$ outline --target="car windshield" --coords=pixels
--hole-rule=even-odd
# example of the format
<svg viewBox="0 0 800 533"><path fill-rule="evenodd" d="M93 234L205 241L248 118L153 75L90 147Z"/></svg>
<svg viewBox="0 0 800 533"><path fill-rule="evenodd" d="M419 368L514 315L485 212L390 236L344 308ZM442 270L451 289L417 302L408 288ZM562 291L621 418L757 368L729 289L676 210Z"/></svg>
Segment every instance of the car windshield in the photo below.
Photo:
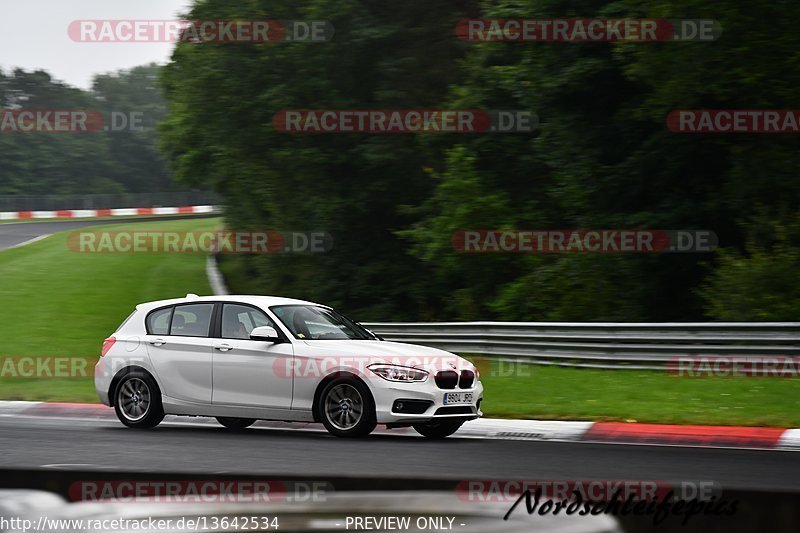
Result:
<svg viewBox="0 0 800 533"><path fill-rule="evenodd" d="M331 309L310 305L282 305L269 308L296 338L306 340L376 340L376 337L364 328Z"/></svg>

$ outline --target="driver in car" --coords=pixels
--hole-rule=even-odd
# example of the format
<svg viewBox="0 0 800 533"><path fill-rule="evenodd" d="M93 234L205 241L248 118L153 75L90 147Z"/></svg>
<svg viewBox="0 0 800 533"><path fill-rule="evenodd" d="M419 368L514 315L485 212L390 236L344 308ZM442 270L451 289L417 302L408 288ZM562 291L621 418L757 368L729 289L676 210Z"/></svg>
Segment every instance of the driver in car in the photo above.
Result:
<svg viewBox="0 0 800 533"><path fill-rule="evenodd" d="M227 338L242 339L246 340L249 339L249 332L244 324L240 321L236 315L230 314L225 316L223 324L223 337Z"/></svg>

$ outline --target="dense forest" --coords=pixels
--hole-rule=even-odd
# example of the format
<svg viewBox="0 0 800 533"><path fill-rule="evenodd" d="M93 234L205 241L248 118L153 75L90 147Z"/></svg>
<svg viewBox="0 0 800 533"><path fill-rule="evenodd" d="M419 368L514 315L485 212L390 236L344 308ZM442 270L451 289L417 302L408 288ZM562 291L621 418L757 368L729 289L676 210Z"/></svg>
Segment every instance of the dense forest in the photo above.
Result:
<svg viewBox="0 0 800 533"><path fill-rule="evenodd" d="M225 258L235 289L304 297L343 306L371 319L659 320L798 320L800 295L794 277L800 265L800 195L798 135L787 134L685 134L670 132L665 119L673 109L790 109L800 107L800 73L795 69L800 37L792 28L800 3L675 0L654 2L549 0L404 2L310 0L305 2L208 0L194 7L191 18L233 18L326 19L337 29L332 42L241 46L178 46L163 76L171 114L163 126L164 144L179 179L192 184L212 184L229 202L228 223L239 228L326 229L334 236L334 249L324 255ZM718 234L721 248L714 254L457 254L450 242L455 231L464 228L706 228ZM540 118L536 132L524 134L303 135L282 133L273 127L273 114L284 109L371 109L515 109L531 111ZM454 32L461 18L580 17L713 18L723 32L716 42L598 43L464 42Z"/></svg>
<svg viewBox="0 0 800 533"><path fill-rule="evenodd" d="M233 229L320 230L333 235L333 249L318 255L225 256L222 267L235 291L285 295L329 303L369 320L487 319L620 321L797 320L800 315L800 290L794 278L800 266L800 136L789 134L688 134L671 132L666 117L676 109L800 109L800 36L793 26L800 4L791 2L580 0L385 2L370 0L208 0L194 4L190 19L266 19L326 20L336 31L329 43L180 43L159 75L166 107L150 85L156 66L98 78L90 93L62 87L41 73L18 72L0 79L5 104L21 93L37 98L36 105L52 105L48 97L77 106L94 104L145 109L159 120L160 147L180 187L209 187L224 198L226 223ZM45 187L54 192L96 187L148 190L173 186L148 134L127 136L65 137L43 141L0 135L3 163L0 193L20 193ZM451 245L454 233L465 228L568 229L619 228L707 229L716 233L721 247L712 254L458 254ZM713 18L723 31L714 42L467 42L455 34L462 18L581 17ZM536 130L522 133L291 134L274 127L275 114L288 109L412 109L521 109L539 117Z"/></svg>
<svg viewBox="0 0 800 533"><path fill-rule="evenodd" d="M13 131L14 121L0 133L0 195L83 194L89 193L160 192L181 188L173 183L165 160L158 151L156 125L165 118L166 107L158 81L160 66L147 65L125 71L95 76L91 90L81 90L55 80L46 72L17 69L4 73L0 71L0 108L8 112L20 109L41 111L40 115L57 110L81 111L102 117L93 129L89 123L85 131L54 132L46 131L27 132Z"/></svg>

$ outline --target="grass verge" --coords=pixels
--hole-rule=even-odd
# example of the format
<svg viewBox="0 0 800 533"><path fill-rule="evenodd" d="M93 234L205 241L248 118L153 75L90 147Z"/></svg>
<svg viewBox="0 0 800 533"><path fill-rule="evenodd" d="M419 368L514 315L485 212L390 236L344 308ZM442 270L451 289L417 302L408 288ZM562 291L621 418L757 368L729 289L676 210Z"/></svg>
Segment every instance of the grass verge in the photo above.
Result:
<svg viewBox="0 0 800 533"><path fill-rule="evenodd" d="M640 422L645 423L800 427L800 379L731 377L688 377L671 374L665 371L604 370L525 365L495 364L482 365L482 379L485 389L482 410L487 417Z"/></svg>
<svg viewBox="0 0 800 533"><path fill-rule="evenodd" d="M146 301L183 296L187 293L211 294L205 273L206 256L202 254L133 253L76 253L67 248L67 231L26 246L0 252L0 357L17 356L70 356L86 358L89 376L85 378L49 379L0 378L0 399L97 402L91 372L102 342L133 310L136 304ZM220 218L207 218L93 226L92 231L103 229L122 231L170 231L213 230L219 228Z"/></svg>

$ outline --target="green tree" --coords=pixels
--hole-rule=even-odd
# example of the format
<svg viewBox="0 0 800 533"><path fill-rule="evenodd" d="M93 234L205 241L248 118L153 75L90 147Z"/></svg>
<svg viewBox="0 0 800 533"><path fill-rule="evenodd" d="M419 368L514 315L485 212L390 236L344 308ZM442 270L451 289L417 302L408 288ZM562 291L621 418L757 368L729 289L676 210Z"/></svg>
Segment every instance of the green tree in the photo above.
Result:
<svg viewBox="0 0 800 533"><path fill-rule="evenodd" d="M92 92L99 108L107 117L121 117L120 122L122 129L106 136L109 159L114 162L109 177L130 192L156 192L172 190L175 186L163 157L157 145L157 125L166 117L166 106L159 83L160 65L150 64L124 71L96 76L93 81Z"/></svg>
<svg viewBox="0 0 800 533"><path fill-rule="evenodd" d="M723 299L715 300L699 287L730 287L731 258L756 257L745 245L757 204L779 225L789 226L800 209L800 181L794 176L800 154L797 135L675 134L665 126L671 110L701 108L797 108L798 74L793 67L800 46L793 26L800 4L759 1L746 5L727 0L710 5L699 0L642 1L638 0L520 0L389 4L365 0L330 1L207 0L194 6L189 16L196 19L264 18L329 20L337 30L333 42L322 44L179 44L163 76L170 113L163 125L163 147L183 183L212 186L226 198L228 224L234 229L325 230L334 236L334 250L322 256L228 257L224 265L234 289L296 296L330 302L373 319L496 318L535 320L693 320L722 316ZM272 125L274 113L285 109L322 108L347 109L412 107L523 110L536 113L541 121L536 133L469 135L306 135L278 133ZM454 231L469 229L574 229L713 229L724 251L718 254L524 255L458 254L451 244ZM724 32L717 42L611 43L464 43L454 36L459 18L482 17L716 18ZM795 254L793 242L782 248L764 248L758 268L762 275L735 286L752 293L773 272L783 280ZM782 264L769 265L773 254ZM793 302L793 291L782 295Z"/></svg>
<svg viewBox="0 0 800 533"><path fill-rule="evenodd" d="M285 109L425 108L439 105L458 74L452 63L464 52L464 45L451 37L461 2L448 1L430 4L319 0L304 2L242 0L203 2L192 7L191 19L327 19L336 29L335 39L327 43L239 44L179 44L163 76L171 114L163 126L164 146L178 177L190 184L211 184L226 198L226 222L234 229L323 230L333 235L334 248L325 255L285 255L226 258L226 267L238 273L230 282L234 289L286 295L326 301L374 318L415 317L429 305L424 282L432 268L414 259L394 231L405 228L415 219L398 206L420 204L431 192L431 177L423 169L437 158L410 134L388 135L347 134L309 135L280 133L272 125L274 114Z"/></svg>
<svg viewBox="0 0 800 533"><path fill-rule="evenodd" d="M478 181L471 186L515 199L496 226L557 229L618 228L711 229L717 233L723 247L734 252L743 250L747 219L757 202L775 212L796 213L800 181L794 176L799 153L797 136L675 134L666 129L666 114L675 109L710 108L796 108L798 74L790 67L797 52L797 34L790 29L797 5L758 2L756 6L727 1L714 4L688 0L663 2L520 0L482 3L482 17L594 17L716 18L723 27L723 39L712 43L474 43L464 62L464 80L451 90L450 103L481 108L512 108L536 112L540 118L539 134L532 139L474 138L461 143L462 151L473 155ZM454 293L481 304L478 314L487 317L557 320L699 320L705 317L704 301L696 290L718 265L702 254L655 255L514 257L512 265L491 277L495 284L473 282L494 259L484 256L454 264L445 260L448 251L425 238L425 227L463 224L464 207L456 211L433 204L411 234L416 254L436 261ZM457 163L449 162L438 187L443 193L464 177Z"/></svg>
<svg viewBox="0 0 800 533"><path fill-rule="evenodd" d="M48 132L0 132L0 194L64 194L136 192L158 192L172 189L174 185L165 163L156 145L157 132L155 126L165 115L166 107L157 82L160 66L148 65L125 71L97 76L90 91L74 88L55 80L46 72L17 69L7 75L0 71L0 109L57 110L80 110L103 113L106 126L110 126L114 116L141 119L136 129L123 126L121 131L101 131L58 133Z"/></svg>

